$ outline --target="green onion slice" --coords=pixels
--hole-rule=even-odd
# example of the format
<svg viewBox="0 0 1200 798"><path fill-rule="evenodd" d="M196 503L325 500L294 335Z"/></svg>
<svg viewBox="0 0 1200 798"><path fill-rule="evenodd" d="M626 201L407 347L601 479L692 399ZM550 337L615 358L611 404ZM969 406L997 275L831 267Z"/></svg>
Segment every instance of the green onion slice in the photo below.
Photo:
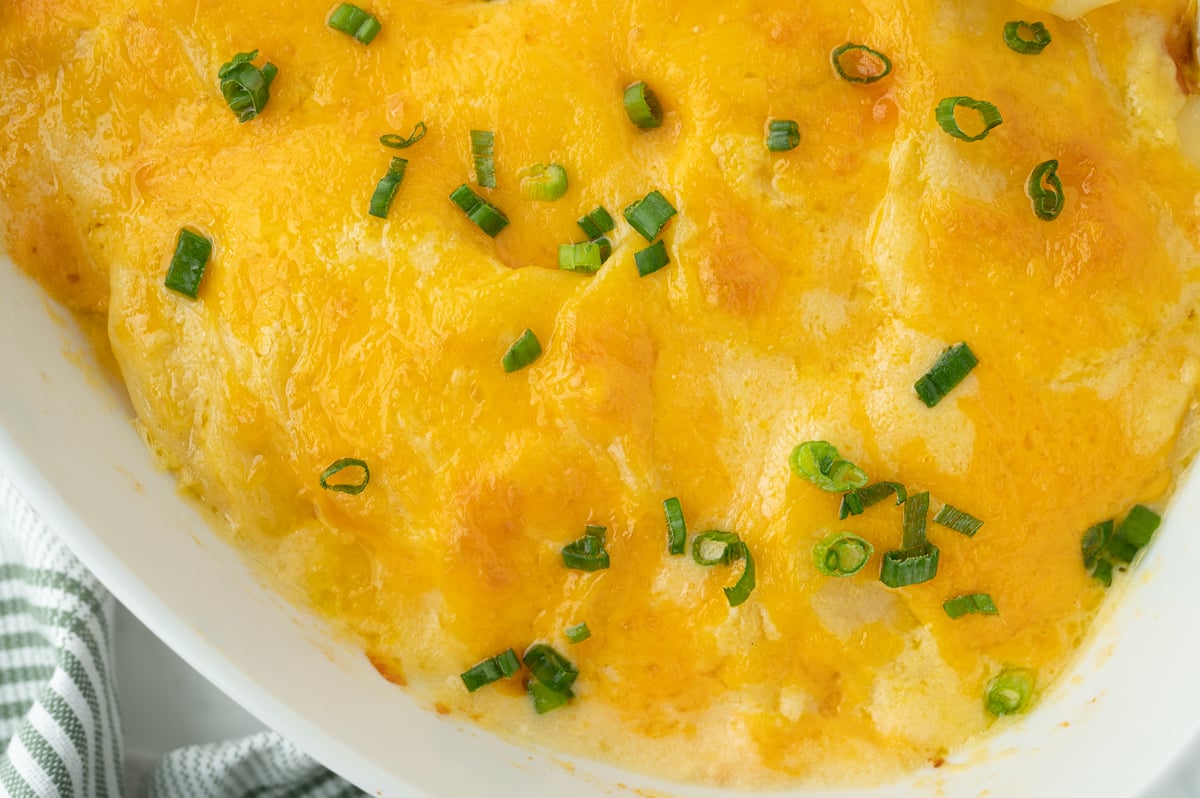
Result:
<svg viewBox="0 0 1200 798"><path fill-rule="evenodd" d="M585 621L569 627L564 630L564 634L570 643L575 644L585 641L591 637L591 633Z"/></svg>
<svg viewBox="0 0 1200 798"><path fill-rule="evenodd" d="M933 579L936 575L940 551L936 546L928 542L920 546L910 549L887 551L882 559L880 578L885 585L896 588L917 584Z"/></svg>
<svg viewBox="0 0 1200 798"><path fill-rule="evenodd" d="M746 561L742 574L734 585L723 589L730 606L735 607L744 602L756 586L755 564L749 549L736 533L717 530L710 530L697 535L692 541L692 556L694 561L702 566L731 565L740 560Z"/></svg>
<svg viewBox="0 0 1200 798"><path fill-rule="evenodd" d="M1097 562L1092 574L1094 578L1098 580L1106 587L1111 587L1112 579L1113 566L1110 560L1102 558Z"/></svg>
<svg viewBox="0 0 1200 798"><path fill-rule="evenodd" d="M461 184L450 196L451 201L466 213L467 217L488 235L493 238L508 225L509 221L505 214L492 204L484 200L466 184Z"/></svg>
<svg viewBox="0 0 1200 798"><path fill-rule="evenodd" d="M1035 216L1044 221L1052 221L1059 216L1065 205L1065 194L1061 180L1056 173L1059 161L1051 159L1036 166L1031 173L1026 184L1026 193L1030 198Z"/></svg>
<svg viewBox="0 0 1200 798"><path fill-rule="evenodd" d="M599 206L579 219L577 223L589 239L596 239L615 229L615 221L603 206Z"/></svg>
<svg viewBox="0 0 1200 798"><path fill-rule="evenodd" d="M334 462L320 474L319 483L323 489L353 495L357 495L363 492L370 480L370 474L368 464L363 460L356 458L342 458ZM340 481L330 483L330 479L346 470L355 470L360 472L361 479L353 482Z"/></svg>
<svg viewBox="0 0 1200 798"><path fill-rule="evenodd" d="M551 646L544 644L534 644L526 651L523 658L525 664L538 682L555 691L565 693L578 678L578 670L570 661Z"/></svg>
<svg viewBox="0 0 1200 798"><path fill-rule="evenodd" d="M847 532L833 532L823 538L813 546L812 557L814 565L822 575L840 577L850 576L859 572L866 564L874 551L872 544L861 537Z"/></svg>
<svg viewBox="0 0 1200 798"><path fill-rule="evenodd" d="M1143 505L1139 504L1132 508L1124 520L1117 527L1106 548L1107 552L1122 562L1131 563L1139 550L1148 544L1161 522L1160 516Z"/></svg>
<svg viewBox="0 0 1200 798"><path fill-rule="evenodd" d="M895 493L897 498L896 505L903 504L907 498L907 491L901 483L885 481L868 485L850 491L843 496L839 511L839 520L843 520L850 515L860 515L868 508Z"/></svg>
<svg viewBox="0 0 1200 798"><path fill-rule="evenodd" d="M789 457L789 465L796 475L811 482L826 491L839 492L861 488L867 484L868 478L863 470L848 461L841 459L837 449L826 441L809 441L796 446Z"/></svg>
<svg viewBox="0 0 1200 798"><path fill-rule="evenodd" d="M403 137L397 134L386 134L380 137L380 142L383 146L396 149L405 149L415 144L423 138L428 130L425 121L421 121L416 124L408 137Z"/></svg>
<svg viewBox="0 0 1200 798"><path fill-rule="evenodd" d="M926 522L930 498L927 491L910 496L904 507L902 548L906 550L920 547L926 543Z"/></svg>
<svg viewBox="0 0 1200 798"><path fill-rule="evenodd" d="M568 189L568 180L567 173L564 167L556 163L552 163L548 165L538 164L528 167L520 172L520 192L523 199L541 201L553 201L562 197Z"/></svg>
<svg viewBox="0 0 1200 798"><path fill-rule="evenodd" d="M381 24L373 15L356 6L346 3L342 3L333 11L328 20L329 27L350 35L364 45L369 45L381 29Z"/></svg>
<svg viewBox="0 0 1200 798"><path fill-rule="evenodd" d="M211 254L213 244L211 240L204 236L187 228L182 228L179 232L175 251L170 262L164 284L168 288L193 299L197 299L199 286Z"/></svg>
<svg viewBox="0 0 1200 798"><path fill-rule="evenodd" d="M650 246L635 253L634 257L639 276L644 277L666 267L670 262L664 242L660 240Z"/></svg>
<svg viewBox="0 0 1200 798"><path fill-rule="evenodd" d="M848 42L832 50L831 61L834 70L841 79L854 84L872 84L887 76L892 71L892 63L886 55L865 45Z"/></svg>
<svg viewBox="0 0 1200 798"><path fill-rule="evenodd" d="M1161 523L1161 519L1159 515L1143 505L1139 504L1131 509L1116 531L1116 536L1127 541L1140 548L1148 544Z"/></svg>
<svg viewBox="0 0 1200 798"><path fill-rule="evenodd" d="M482 687L505 678L509 678L517 673L521 664L512 648L502 653L484 660L459 675L469 692L474 692Z"/></svg>
<svg viewBox="0 0 1200 798"><path fill-rule="evenodd" d="M530 680L527 684L527 690L533 700L535 711L539 714L543 714L565 706L574 695L570 690L562 692L553 689L535 680Z"/></svg>
<svg viewBox="0 0 1200 798"><path fill-rule="evenodd" d="M692 558L698 564L704 566L728 565L734 562L730 548L741 540L736 533L718 530L710 530L699 534L693 538L692 547Z"/></svg>
<svg viewBox="0 0 1200 798"><path fill-rule="evenodd" d="M1003 34L1004 40L1008 47L1018 53L1028 55L1040 54L1052 40L1050 33L1041 22L1010 21L1005 24Z"/></svg>
<svg viewBox="0 0 1200 798"><path fill-rule="evenodd" d="M1119 562L1128 564L1132 563L1140 548L1117 536L1115 536L1110 540L1105 552Z"/></svg>
<svg viewBox="0 0 1200 798"><path fill-rule="evenodd" d="M589 572L610 568L610 558L608 553L605 549L606 541L606 528L602 526L587 525L584 537L565 545L561 550L564 567L571 569Z"/></svg>
<svg viewBox="0 0 1200 798"><path fill-rule="evenodd" d="M222 96L241 124L255 118L264 109L270 98L269 88L279 69L273 64L267 63L260 69L251 62L258 57L258 50L237 54L219 69L218 76Z"/></svg>
<svg viewBox="0 0 1200 798"><path fill-rule="evenodd" d="M605 259L602 247L599 242L582 242L584 243L564 244L559 246L558 257L559 268L563 270L592 273L598 271Z"/></svg>
<svg viewBox="0 0 1200 798"><path fill-rule="evenodd" d="M602 265L611 256L612 250L612 243L607 236L600 236L589 242L597 245L600 249L600 257Z"/></svg>
<svg viewBox="0 0 1200 798"><path fill-rule="evenodd" d="M494 160L494 150L495 136L494 132L486 130L470 130L470 136L471 146L476 176L476 182L479 186L487 188L495 188L496 184Z"/></svg>
<svg viewBox="0 0 1200 798"><path fill-rule="evenodd" d="M962 595L943 602L944 611L952 619L957 619L967 614L982 614L997 615L998 611L991 596L985 593L975 593L977 594Z"/></svg>
<svg viewBox="0 0 1200 798"><path fill-rule="evenodd" d="M509 348L502 357L502 366L507 373L512 373L529 365L539 358L542 353L542 349L536 336L530 329L526 329Z"/></svg>
<svg viewBox="0 0 1200 798"><path fill-rule="evenodd" d="M934 518L934 522L958 532L969 537L973 537L981 527L984 522L967 513L948 504L944 504Z"/></svg>
<svg viewBox="0 0 1200 798"><path fill-rule="evenodd" d="M630 85L624 90L623 99L624 108L631 122L641 129L648 129L661 127L663 119L663 113L660 102L654 92L643 82L639 81Z"/></svg>
<svg viewBox="0 0 1200 798"><path fill-rule="evenodd" d="M624 216L628 223L648 242L653 242L666 224L678 212L661 193L655 190L647 194L644 198L629 205L624 211Z"/></svg>
<svg viewBox="0 0 1200 798"><path fill-rule="evenodd" d="M793 150L800 144L800 134L798 124L795 120L777 120L769 121L766 143L768 150L772 152L781 152Z"/></svg>
<svg viewBox="0 0 1200 798"><path fill-rule="evenodd" d="M1081 543L1083 562L1085 570L1090 570L1096 563L1101 553L1108 545L1112 537L1114 529L1114 521L1111 519L1094 525L1084 532Z"/></svg>
<svg viewBox="0 0 1200 798"><path fill-rule="evenodd" d="M408 162L405 158L393 157L387 172L379 181L371 198L369 208L369 215L385 219L387 218L392 202L403 180Z"/></svg>
<svg viewBox="0 0 1200 798"><path fill-rule="evenodd" d="M935 406L955 387L963 380L979 362L966 343L960 341L944 350L927 373L914 385L918 397L930 408Z"/></svg>
<svg viewBox="0 0 1200 798"><path fill-rule="evenodd" d="M986 710L993 715L1000 716L1019 713L1028 707L1034 690L1034 675L1026 669L1006 669L991 680L986 689L984 700Z"/></svg>
<svg viewBox="0 0 1200 798"><path fill-rule="evenodd" d="M686 547L686 527L679 498L673 497L663 501L664 512L666 519L668 534L668 554L673 555L681 555L685 553Z"/></svg>
<svg viewBox="0 0 1200 798"><path fill-rule="evenodd" d="M756 586L755 564L749 548L743 541L735 545L735 559L744 559L744 566L742 574L733 586L722 588L730 607L735 607L745 602Z"/></svg>
<svg viewBox="0 0 1200 798"><path fill-rule="evenodd" d="M954 137L967 142L979 141L986 137L990 131L1001 124L1003 120L1000 112L996 106L988 102L974 99L966 96L956 96L943 99L938 105L935 111L935 116L938 123L945 132ZM967 133L959 126L956 116L957 109L961 107L975 111L978 115L983 126L982 130L974 134Z"/></svg>

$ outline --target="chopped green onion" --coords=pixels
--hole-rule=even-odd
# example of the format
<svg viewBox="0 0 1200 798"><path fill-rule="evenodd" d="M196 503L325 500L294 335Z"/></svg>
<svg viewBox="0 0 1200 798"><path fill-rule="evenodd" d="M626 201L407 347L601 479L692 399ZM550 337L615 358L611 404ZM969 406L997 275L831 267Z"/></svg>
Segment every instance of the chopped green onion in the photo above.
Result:
<svg viewBox="0 0 1200 798"><path fill-rule="evenodd" d="M1147 545L1161 522L1161 517L1143 505L1139 504L1132 508L1124 520L1117 527L1106 548L1111 555L1122 562L1131 563L1139 550Z"/></svg>
<svg viewBox="0 0 1200 798"><path fill-rule="evenodd" d="M558 255L559 268L563 270L592 273L598 271L605 259L602 246L598 241L569 244L563 244L559 246Z"/></svg>
<svg viewBox="0 0 1200 798"><path fill-rule="evenodd" d="M610 558L608 553L605 549L606 541L606 528L602 526L587 525L584 537L565 545L561 550L564 567L571 569L589 572L610 568Z"/></svg>
<svg viewBox="0 0 1200 798"><path fill-rule="evenodd" d="M578 670L569 660L550 646L545 644L534 644L526 651L523 659L525 664L538 682L555 691L562 693L567 692L578 677Z"/></svg>
<svg viewBox="0 0 1200 798"><path fill-rule="evenodd" d="M1050 33L1041 22L1010 21L1005 24L1003 36L1005 42L1009 48L1020 54L1033 55L1040 54L1052 40ZM1023 37L1021 33L1028 33L1030 38Z"/></svg>
<svg viewBox="0 0 1200 798"><path fill-rule="evenodd" d="M882 53L864 45L848 42L832 50L831 63L838 76L845 81L855 84L869 84L877 82L888 75L892 69L892 64L889 58Z"/></svg>
<svg viewBox="0 0 1200 798"><path fill-rule="evenodd" d="M944 602L943 607L947 615L952 619L957 619L967 614L982 614L997 615L998 611L991 596L985 593L962 595Z"/></svg>
<svg viewBox="0 0 1200 798"><path fill-rule="evenodd" d="M527 684L527 690L533 700L535 711L539 714L543 714L565 706L574 694L569 690L563 692L557 691L535 680L530 680Z"/></svg>
<svg viewBox="0 0 1200 798"><path fill-rule="evenodd" d="M1034 677L1029 671L1022 669L1011 669L1003 671L990 681L985 694L985 707L991 715L1000 716L1019 713L1028 707L1034 688Z"/></svg>
<svg viewBox="0 0 1200 798"><path fill-rule="evenodd" d="M1111 587L1112 579L1113 566L1110 560L1102 558L1097 562L1092 574L1094 578L1098 580L1106 587Z"/></svg>
<svg viewBox="0 0 1200 798"><path fill-rule="evenodd" d="M910 496L904 506L903 523L902 549L906 550L920 547L926 543L926 522L929 504L929 492L923 492Z"/></svg>
<svg viewBox="0 0 1200 798"><path fill-rule="evenodd" d="M536 336L530 329L526 329L509 348L502 357L502 364L505 371L510 374L527 366L539 358L543 351Z"/></svg>
<svg viewBox="0 0 1200 798"><path fill-rule="evenodd" d="M692 547L692 558L698 564L704 566L728 565L735 561L732 557L731 548L741 540L736 533L719 530L710 530L699 534L693 538Z"/></svg>
<svg viewBox="0 0 1200 798"><path fill-rule="evenodd" d="M826 441L809 441L796 446L789 457L789 465L796 475L811 482L826 491L839 492L860 488L867 484L868 478L864 471L848 461L841 459L837 449Z"/></svg>
<svg viewBox="0 0 1200 798"><path fill-rule="evenodd" d="M222 96L241 124L256 117L264 109L270 98L269 88L278 71L274 64L267 63L260 69L251 63L258 55L258 50L236 54L232 60L221 67L218 74Z"/></svg>
<svg viewBox="0 0 1200 798"><path fill-rule="evenodd" d="M650 246L635 253L634 257L639 276L644 277L665 267L670 261L664 242L660 240Z"/></svg>
<svg viewBox="0 0 1200 798"><path fill-rule="evenodd" d="M733 586L722 588L730 607L736 607L746 601L756 585L755 563L748 547L743 541L735 545L735 559L744 559L744 570L738 580Z"/></svg>
<svg viewBox="0 0 1200 798"><path fill-rule="evenodd" d="M393 157L387 172L379 181L371 198L369 208L369 215L386 219L395 195L404 177L408 161L399 157Z"/></svg>
<svg viewBox="0 0 1200 798"><path fill-rule="evenodd" d="M624 217L633 228L649 242L653 242L666 224L677 212L661 193L657 191L651 191L644 198L629 205L624 211Z"/></svg>
<svg viewBox="0 0 1200 798"><path fill-rule="evenodd" d="M1059 161L1051 159L1040 164L1031 172L1026 185L1026 191L1031 201L1035 216L1044 221L1052 221L1059 216L1065 205L1065 193L1061 181L1056 172Z"/></svg>
<svg viewBox="0 0 1200 798"><path fill-rule="evenodd" d="M1116 560L1127 564L1131 563L1136 556L1139 549L1127 541L1119 537L1115 536L1110 540L1105 552Z"/></svg>
<svg viewBox="0 0 1200 798"><path fill-rule="evenodd" d="M842 577L854 575L865 566L874 551L873 545L861 537L847 532L834 532L824 537L813 546L812 553L813 563L821 574L828 576Z"/></svg>
<svg viewBox="0 0 1200 798"><path fill-rule="evenodd" d="M630 121L638 127L644 129L656 128L661 126L663 119L663 114L660 102L654 92L643 82L639 81L630 85L624 90L623 103Z"/></svg>
<svg viewBox="0 0 1200 798"><path fill-rule="evenodd" d="M943 99L938 105L935 111L935 117L938 123L945 132L954 137L967 142L973 142L981 140L987 136L991 130L1002 123L1002 117L997 107L989 102L978 100L965 96L956 96ZM957 121L956 111L960 106L977 112L983 125L982 131L972 135L962 130Z"/></svg>
<svg viewBox="0 0 1200 798"><path fill-rule="evenodd" d="M1110 519L1092 526L1083 534L1081 543L1083 562L1085 570L1091 569L1096 563L1101 553L1108 545L1112 537L1114 529L1114 521Z"/></svg>
<svg viewBox="0 0 1200 798"><path fill-rule="evenodd" d="M934 522L958 532L969 537L973 537L981 527L984 522L967 513L948 504L944 504L934 518Z"/></svg>
<svg viewBox="0 0 1200 798"><path fill-rule="evenodd" d="M523 199L541 201L553 201L562 197L568 189L568 177L564 167L556 163L552 163L548 165L538 164L528 167L520 172L520 192Z"/></svg>
<svg viewBox="0 0 1200 798"><path fill-rule="evenodd" d="M591 273L598 271L601 265L606 262L612 251L611 243L608 238L602 236L592 241L560 245L558 257L559 268L563 270Z"/></svg>
<svg viewBox="0 0 1200 798"><path fill-rule="evenodd" d="M673 555L681 555L685 553L686 547L686 527L679 498L673 497L663 501L663 505L666 518L668 533L668 554Z"/></svg>
<svg viewBox="0 0 1200 798"><path fill-rule="evenodd" d="M329 18L328 23L329 27L347 34L353 37L364 45L370 44L381 29L381 24L373 15L353 5L346 3L341 3L333 12Z"/></svg>
<svg viewBox="0 0 1200 798"><path fill-rule="evenodd" d="M930 542L911 549L896 550L885 552L881 566L880 580L887 586L897 588L925 582L935 577L937 570L940 550Z"/></svg>
<svg viewBox="0 0 1200 798"><path fill-rule="evenodd" d="M723 589L730 606L734 607L744 603L756 585L755 565L749 549L736 533L717 530L710 530L697 535L692 541L692 556L694 561L702 566L731 565L740 560L745 560L744 570L735 585Z"/></svg>
<svg viewBox="0 0 1200 798"><path fill-rule="evenodd" d="M179 232L175 251L170 262L164 283L167 288L194 299L198 297L198 289L212 251L212 241L206 237L187 228L182 228Z"/></svg>
<svg viewBox="0 0 1200 798"><path fill-rule="evenodd" d="M603 206L599 206L579 219L577 223L589 239L596 239L611 231L615 228L615 221Z"/></svg>
<svg viewBox="0 0 1200 798"><path fill-rule="evenodd" d="M793 150L800 144L800 134L798 124L795 120L777 120L769 121L766 143L768 150L772 152L781 152Z"/></svg>
<svg viewBox="0 0 1200 798"><path fill-rule="evenodd" d="M408 137L403 137L397 134L386 134L380 137L380 142L383 146L396 149L405 149L415 144L423 138L428 130L425 121L421 121L416 124Z"/></svg>
<svg viewBox="0 0 1200 798"><path fill-rule="evenodd" d="M469 692L474 692L482 687L504 678L510 678L520 669L520 663L514 651L511 648L502 653L484 660L459 675Z"/></svg>
<svg viewBox="0 0 1200 798"><path fill-rule="evenodd" d="M470 130L470 136L472 153L474 161L477 185L488 188L496 188L496 183L494 161L494 150L495 136L492 131Z"/></svg>
<svg viewBox="0 0 1200 798"><path fill-rule="evenodd" d="M865 509L881 501L893 493L897 496L896 505L903 504L907 498L907 491L902 484L895 482L879 482L852 490L844 495L839 510L839 520L843 520L850 515L858 515L863 513Z"/></svg>
<svg viewBox="0 0 1200 798"><path fill-rule="evenodd" d="M959 342L944 350L927 373L918 380L914 387L919 398L930 408L935 406L955 387L963 380L979 362L965 342Z"/></svg>
<svg viewBox="0 0 1200 798"><path fill-rule="evenodd" d="M605 263L611 255L612 251L612 243L607 236L600 236L589 242L597 245L600 249L601 259L601 263Z"/></svg>
<svg viewBox="0 0 1200 798"><path fill-rule="evenodd" d="M1161 519L1159 515L1143 505L1139 504L1132 508L1127 516L1116 530L1116 536L1123 539L1140 548L1148 544L1161 523Z"/></svg>
<svg viewBox="0 0 1200 798"><path fill-rule="evenodd" d="M357 495L363 492L370 480L370 475L368 464L363 460L355 458L342 458L334 462L320 475L319 482L320 486L327 490L353 495ZM361 480L356 482L344 482L330 483L329 479L348 469L361 469Z"/></svg>
<svg viewBox="0 0 1200 798"><path fill-rule="evenodd" d="M569 627L564 630L564 634L570 643L575 644L585 641L591 637L591 633L585 621Z"/></svg>
<svg viewBox="0 0 1200 798"><path fill-rule="evenodd" d="M464 211L469 219L482 229L486 234L493 238L508 225L509 221L505 214L492 204L484 200L471 189L467 184L463 184L450 194L450 199Z"/></svg>

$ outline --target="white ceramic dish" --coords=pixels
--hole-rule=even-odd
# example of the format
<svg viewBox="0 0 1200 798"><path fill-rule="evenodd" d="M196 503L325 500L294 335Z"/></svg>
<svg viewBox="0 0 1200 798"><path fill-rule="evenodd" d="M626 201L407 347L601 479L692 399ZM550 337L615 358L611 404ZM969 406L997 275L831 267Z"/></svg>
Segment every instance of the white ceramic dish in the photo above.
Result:
<svg viewBox="0 0 1200 798"><path fill-rule="evenodd" d="M70 546L128 608L186 660L256 716L371 794L389 796L521 795L525 798L586 798L651 790L656 795L692 798L728 796L726 791L674 785L583 760L525 749L418 707L403 691L380 678L358 651L330 640L319 623L285 604L262 585L192 505L179 498L172 477L158 470L130 423L130 410L118 383L78 364L86 349L73 323L0 253L0 464ZM840 798L875 798L917 795L1130 798L1144 789L1188 740L1200 722L1200 638L1193 631L1200 590L1200 476L1194 471L1118 606L1087 647L1074 674L1027 716L977 747L957 754L944 766L877 790L839 791Z"/></svg>

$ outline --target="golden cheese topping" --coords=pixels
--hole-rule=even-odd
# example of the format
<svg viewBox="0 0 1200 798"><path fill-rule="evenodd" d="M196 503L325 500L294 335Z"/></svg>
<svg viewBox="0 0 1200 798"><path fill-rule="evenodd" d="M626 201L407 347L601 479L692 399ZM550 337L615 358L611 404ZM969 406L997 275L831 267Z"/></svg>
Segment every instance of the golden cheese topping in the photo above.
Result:
<svg viewBox="0 0 1200 798"><path fill-rule="evenodd" d="M248 557L361 645L382 673L448 710L510 734L682 779L743 786L878 780L937 760L995 722L983 703L988 684L1005 669L1025 669L1042 695L1069 664L1106 592L1080 561L1083 531L1142 502L1161 511L1180 466L1197 448L1199 178L1187 129L1191 23L1186 0L1042 3L1042 12L1004 1L748 0L702 3L411 0L370 4L382 30L368 46L327 26L330 2L7 0L0 9L0 219L10 256L82 315L102 319L146 440L186 490L213 507ZM874 481L894 481L984 521L973 538L929 522L941 561L934 579L894 589L879 581L881 557L901 547L902 508L889 499L839 521L840 497L794 475L787 459L800 442L826 440ZM487 656L550 644L579 670L567 705L539 716L525 691L528 670L469 694L458 675ZM706 567L668 552L663 500L677 496L690 532L734 531L753 557L757 586L738 607L725 598L747 563ZM262 114L240 124L221 95L217 71L238 52L279 67ZM600 205L617 219L611 256L595 275L557 269L558 245L584 240L575 219ZM678 210L660 235L671 263L642 278L633 256L648 245L619 212L653 190ZM186 226L215 242L195 301L163 286L178 234ZM949 344L966 341L980 363L932 409L912 387ZM950 136L934 117L939 101L962 96L994 104L1003 122L974 143ZM855 576L827 577L814 566L813 545L839 530L863 537L875 553ZM891 59L891 74L868 84L840 79L829 56L843 42L864 43ZM1037 164L1055 159L1064 208L1053 222L1035 216L1025 184ZM606 527L607 570L566 569L561 551L592 525ZM465 182L511 221L492 239L447 197ZM565 168L569 188L554 202L522 197L521 170L553 162ZM661 128L634 127L621 102L626 85L644 80L663 105ZM369 463L370 483L358 495L321 489L320 474L342 457ZM1008 21L1042 22L1053 40L1039 55L1017 54L1002 37ZM396 154L409 160L386 220L367 215L371 194ZM495 190L476 187L470 131L493 131ZM544 351L529 367L507 373L500 360L526 328ZM772 153L765 140L769 120L795 120L800 145ZM950 618L942 603L982 592L999 612ZM421 120L429 132L403 153L379 146L381 134L406 135ZM958 125L976 134L980 115L959 106ZM582 622L591 638L571 645L564 630Z"/></svg>

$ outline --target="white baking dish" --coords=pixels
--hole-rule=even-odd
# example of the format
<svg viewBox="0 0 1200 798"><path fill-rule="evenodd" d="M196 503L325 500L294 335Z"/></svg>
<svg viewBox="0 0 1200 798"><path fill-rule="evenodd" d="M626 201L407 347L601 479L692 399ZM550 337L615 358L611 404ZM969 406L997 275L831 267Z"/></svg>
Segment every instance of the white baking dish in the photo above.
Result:
<svg viewBox="0 0 1200 798"><path fill-rule="evenodd" d="M725 796L729 792L674 785L578 759L529 750L419 707L403 690L381 679L360 653L329 638L320 623L287 605L265 588L194 506L179 497L171 476L158 470L130 423L131 411L118 383L86 363L86 349L72 321L0 253L0 468L9 474L67 543L129 609L200 672L270 726L375 796L446 796L519 795L525 798L586 798L648 790L664 796ZM883 789L836 792L840 798L919 796L987 796L1129 798L1144 788L1191 736L1200 721L1200 636L1195 633L1196 606L1200 604L1200 478L1193 472L1127 591L1081 657L1073 676L1056 688L1031 714L944 765Z"/></svg>

